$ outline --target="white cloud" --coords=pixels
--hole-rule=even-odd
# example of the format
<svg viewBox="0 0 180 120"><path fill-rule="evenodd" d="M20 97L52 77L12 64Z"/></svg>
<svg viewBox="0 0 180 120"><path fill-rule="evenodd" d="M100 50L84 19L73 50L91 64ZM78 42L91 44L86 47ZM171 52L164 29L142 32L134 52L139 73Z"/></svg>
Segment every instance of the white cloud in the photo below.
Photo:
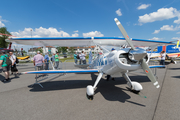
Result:
<svg viewBox="0 0 180 120"><path fill-rule="evenodd" d="M118 16L122 16L121 9L119 7L119 9L115 11Z"/></svg>
<svg viewBox="0 0 180 120"><path fill-rule="evenodd" d="M180 40L180 37L174 37L171 39Z"/></svg>
<svg viewBox="0 0 180 120"><path fill-rule="evenodd" d="M178 34L180 34L180 32L175 33Z"/></svg>
<svg viewBox="0 0 180 120"><path fill-rule="evenodd" d="M169 8L161 8L159 9L155 12L148 14L142 15L144 16L139 16L139 20L138 18L139 23L145 23L157 21L161 21L166 19L170 19L176 17L178 17L178 20L176 20L173 22L179 24L180 22L180 12L176 10L178 9L171 7Z"/></svg>
<svg viewBox="0 0 180 120"><path fill-rule="evenodd" d="M161 30L155 30L153 34L158 34L160 31Z"/></svg>
<svg viewBox="0 0 180 120"><path fill-rule="evenodd" d="M31 28L25 28L24 31L12 32L10 33L13 35L19 37L31 37L31 32L32 34L32 38L33 37L77 37L80 35L76 33L74 34L72 34L72 36L69 35L71 34L68 34L68 33L61 30L59 31L55 28L52 27L48 28L38 27L40 28L35 28L35 30L34 30ZM32 32L31 31L32 29Z"/></svg>
<svg viewBox="0 0 180 120"><path fill-rule="evenodd" d="M180 24L180 17L179 15L178 20L174 20L174 23Z"/></svg>
<svg viewBox="0 0 180 120"><path fill-rule="evenodd" d="M103 37L104 36L101 32L97 31L93 31L95 32L92 31L91 32L85 33L83 33L83 37Z"/></svg>
<svg viewBox="0 0 180 120"><path fill-rule="evenodd" d="M11 34L17 37L31 37L31 33L32 33L32 37L79 37L78 30L74 31L75 33L71 35L68 33L61 30L59 31L55 28L52 27L48 28L38 27L40 28L31 29L33 28L26 28L22 31L15 32L11 32ZM104 36L101 32L97 31L90 31L92 32L84 33L83 32L83 37L102 37Z"/></svg>
<svg viewBox="0 0 180 120"><path fill-rule="evenodd" d="M0 20L0 28L5 26L5 24L3 24Z"/></svg>
<svg viewBox="0 0 180 120"><path fill-rule="evenodd" d="M172 31L175 31L179 29L180 27L180 26L178 26L174 27L173 25L169 26L170 25L164 25L160 28L162 32L162 30Z"/></svg>
<svg viewBox="0 0 180 120"><path fill-rule="evenodd" d="M78 33L74 33L73 35L72 33L72 37L78 37L80 35Z"/></svg>
<svg viewBox="0 0 180 120"><path fill-rule="evenodd" d="M137 8L138 10L145 9L149 7L150 6L152 5L150 4L142 4L138 7Z"/></svg>
<svg viewBox="0 0 180 120"><path fill-rule="evenodd" d="M6 25L3 23L1 22L6 20L2 20L2 16L0 16L0 28L5 26Z"/></svg>
<svg viewBox="0 0 180 120"><path fill-rule="evenodd" d="M161 40L163 38L154 37L150 39L148 40Z"/></svg>
<svg viewBox="0 0 180 120"><path fill-rule="evenodd" d="M164 25L159 29L161 30L155 30L153 34L157 34L161 31L165 31L163 30L170 31L176 31L180 29L180 26L178 26L174 27L173 25L169 26L171 25ZM178 33L176 34L180 34L180 32Z"/></svg>
<svg viewBox="0 0 180 120"><path fill-rule="evenodd" d="M75 32L79 32L77 29L76 31L72 31Z"/></svg>

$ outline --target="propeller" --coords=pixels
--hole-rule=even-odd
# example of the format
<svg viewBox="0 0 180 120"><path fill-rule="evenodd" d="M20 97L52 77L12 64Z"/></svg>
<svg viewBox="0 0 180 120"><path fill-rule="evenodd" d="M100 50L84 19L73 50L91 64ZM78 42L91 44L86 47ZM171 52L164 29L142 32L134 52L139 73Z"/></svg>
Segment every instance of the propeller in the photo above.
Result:
<svg viewBox="0 0 180 120"><path fill-rule="evenodd" d="M135 48L132 43L132 42L124 28L117 18L114 19L114 20L116 23L122 34L130 46L132 50L135 50Z"/></svg>
<svg viewBox="0 0 180 120"><path fill-rule="evenodd" d="M160 87L157 80L156 79L154 75L149 67L144 59L141 60L141 65L144 71L153 84L155 86L157 87L155 88L159 88Z"/></svg>
<svg viewBox="0 0 180 120"><path fill-rule="evenodd" d="M134 57L136 61L139 61L141 65L142 69L143 69L147 76L154 85L154 87L155 85L157 89L158 88L160 87L157 80L156 79L154 75L146 62L144 58L147 53L145 50L139 49L135 49L134 44L133 46L132 41L133 40L129 39L129 37L127 33L122 25L116 17L114 20L116 23L121 32L128 43L130 45L131 49L129 52L129 54L132 54L136 57Z"/></svg>

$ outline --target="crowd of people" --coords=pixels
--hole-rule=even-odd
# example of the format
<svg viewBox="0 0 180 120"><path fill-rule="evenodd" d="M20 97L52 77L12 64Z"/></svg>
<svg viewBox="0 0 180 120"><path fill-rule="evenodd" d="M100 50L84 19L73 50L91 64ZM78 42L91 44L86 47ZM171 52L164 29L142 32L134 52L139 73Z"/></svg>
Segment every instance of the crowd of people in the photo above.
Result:
<svg viewBox="0 0 180 120"><path fill-rule="evenodd" d="M74 58L75 64L78 64L79 61L79 64L86 64L86 57L85 59L86 55L84 52L85 51L83 51L78 53L76 52L75 51Z"/></svg>
<svg viewBox="0 0 180 120"><path fill-rule="evenodd" d="M4 50L1 51L0 64L2 67L3 73L4 71L5 79L1 81L3 82L10 81L10 72L8 71L11 71L11 74L15 74L15 76L16 76L20 75L18 74L18 70L16 66L16 65L18 62L17 58L16 57L13 53L14 52L9 52L9 55L7 54L6 53Z"/></svg>
<svg viewBox="0 0 180 120"><path fill-rule="evenodd" d="M58 51L55 55L55 52L50 59L47 51L47 53L46 53L44 57L43 56L40 52L41 51L37 51L37 53L34 57L33 60L34 66L36 66L38 70L44 70L42 69L47 70L49 70L49 64L51 59L53 66L56 66L53 68L58 69L59 65L59 56L57 55L59 55Z"/></svg>
<svg viewBox="0 0 180 120"><path fill-rule="evenodd" d="M14 74L17 78L19 75L18 70L16 64L19 62L17 58L13 52L9 52L7 55L6 52L3 50L1 51L0 64L2 68L3 73L4 71L4 75L5 79L1 81L4 82L10 81L10 72L11 70L11 75L13 75ZM37 70L49 70L49 64L51 59L53 65L55 69L58 69L59 65L59 56L57 55L59 55L58 51L55 55L55 52L51 58L49 58L48 52L46 53L44 57L43 56L40 52L41 51L37 51L37 53L33 58L33 63ZM36 76L37 78L37 75Z"/></svg>

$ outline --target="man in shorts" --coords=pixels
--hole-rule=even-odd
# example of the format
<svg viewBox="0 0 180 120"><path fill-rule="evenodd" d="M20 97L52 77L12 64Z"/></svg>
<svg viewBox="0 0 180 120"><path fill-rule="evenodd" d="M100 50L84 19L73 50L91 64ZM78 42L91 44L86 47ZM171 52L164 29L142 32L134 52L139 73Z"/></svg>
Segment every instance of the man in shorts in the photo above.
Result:
<svg viewBox="0 0 180 120"><path fill-rule="evenodd" d="M19 75L18 74L18 70L16 66L16 56L12 53L14 52L9 52L10 58L11 62L12 61L11 69L11 73L12 75L14 71L16 73L15 76Z"/></svg>
<svg viewBox="0 0 180 120"><path fill-rule="evenodd" d="M34 56L33 60L34 66L38 67L35 69L38 69L38 71L41 70L43 70L44 58L40 53L40 51L37 51L37 55ZM37 79L37 75L36 73L36 77Z"/></svg>
<svg viewBox="0 0 180 120"><path fill-rule="evenodd" d="M1 53L2 54L0 58L0 64L2 67L3 71L5 74L5 79L1 82L5 82L10 80L9 76L10 74L9 75L10 65L9 67L6 63L6 58L9 56L6 55L4 50L2 50Z"/></svg>

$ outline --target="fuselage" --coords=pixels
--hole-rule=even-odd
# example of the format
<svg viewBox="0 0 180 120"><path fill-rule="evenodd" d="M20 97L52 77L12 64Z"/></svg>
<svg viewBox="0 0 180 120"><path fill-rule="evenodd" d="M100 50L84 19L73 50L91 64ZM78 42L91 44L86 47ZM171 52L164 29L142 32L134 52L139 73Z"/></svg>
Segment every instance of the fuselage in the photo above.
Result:
<svg viewBox="0 0 180 120"><path fill-rule="evenodd" d="M141 68L141 64L140 66L139 62L135 62L129 59L128 54L128 53L130 49L131 48L127 48L120 50L116 51L118 50L111 51L111 52L96 56L96 57L92 62L91 66L90 67L95 69L99 69L99 71L112 76L113 77L119 77L123 74L121 73L126 73L128 71L133 71ZM150 59L146 59L146 62L150 61L148 60Z"/></svg>

